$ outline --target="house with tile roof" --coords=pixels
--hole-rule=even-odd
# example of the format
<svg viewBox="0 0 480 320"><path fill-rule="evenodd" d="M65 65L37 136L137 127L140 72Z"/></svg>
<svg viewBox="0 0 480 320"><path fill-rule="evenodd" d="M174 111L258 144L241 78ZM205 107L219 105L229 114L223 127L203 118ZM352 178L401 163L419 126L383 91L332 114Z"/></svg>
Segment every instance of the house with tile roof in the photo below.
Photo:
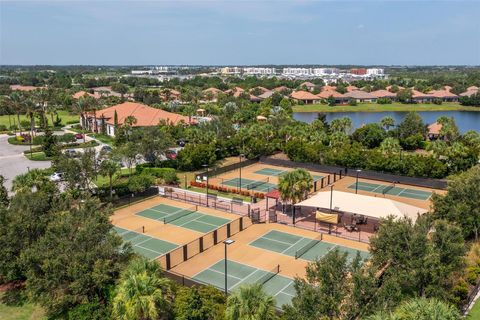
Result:
<svg viewBox="0 0 480 320"><path fill-rule="evenodd" d="M301 101L305 104L311 104L319 102L322 99L317 96L307 91L300 90L298 91L292 92L290 95L290 97L296 101Z"/></svg>
<svg viewBox="0 0 480 320"><path fill-rule="evenodd" d="M466 91L462 93L459 94L459 96L464 97L469 97L475 94L479 93L479 88L475 86L470 86L472 87L468 87Z"/></svg>
<svg viewBox="0 0 480 320"><path fill-rule="evenodd" d="M285 86L281 86L274 88L273 91L280 92L288 91L291 90L291 89Z"/></svg>
<svg viewBox="0 0 480 320"><path fill-rule="evenodd" d="M156 126L163 122L172 125L176 125L181 123L188 124L195 124L196 120L189 118L189 117L165 111L165 110L153 108L144 104L132 102L126 102L93 112L87 112L80 115L80 125L86 130L97 133L102 131L104 129L106 134L110 136L115 136L115 112L117 115L117 125L123 125L128 117L134 117L136 121L132 126L135 127L143 127Z"/></svg>
<svg viewBox="0 0 480 320"><path fill-rule="evenodd" d="M10 89L13 91L33 91L37 89L46 89L46 87L37 87L33 86L15 85L10 85Z"/></svg>
<svg viewBox="0 0 480 320"><path fill-rule="evenodd" d="M450 92L450 91L443 89L445 90L433 90L428 92L428 94L432 97L432 101L434 99L439 99L445 102L456 102L458 101L458 97L457 95Z"/></svg>
<svg viewBox="0 0 480 320"><path fill-rule="evenodd" d="M355 90L346 93L342 96L350 100L354 100L357 102L376 102L377 98L376 96L370 93L360 90Z"/></svg>
<svg viewBox="0 0 480 320"><path fill-rule="evenodd" d="M85 91L79 91L74 94L71 96L75 99L79 99L86 96L92 97L96 99L99 99L101 97L100 94L96 93L93 94Z"/></svg>
<svg viewBox="0 0 480 320"><path fill-rule="evenodd" d="M370 92L370 94L374 95L377 99L382 98L387 98L393 100L397 99L396 98L396 93L393 93L387 90L380 89L382 90L378 90Z"/></svg>
<svg viewBox="0 0 480 320"><path fill-rule="evenodd" d="M309 91L313 91L315 89L316 85L312 83L307 81L308 82L305 82L301 83L299 87L301 88L305 88Z"/></svg>

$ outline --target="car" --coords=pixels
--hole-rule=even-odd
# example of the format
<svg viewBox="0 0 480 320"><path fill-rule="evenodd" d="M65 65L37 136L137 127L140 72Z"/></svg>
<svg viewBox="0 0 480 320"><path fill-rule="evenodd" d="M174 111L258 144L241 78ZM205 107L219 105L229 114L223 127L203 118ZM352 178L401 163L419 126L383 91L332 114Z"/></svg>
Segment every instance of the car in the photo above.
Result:
<svg viewBox="0 0 480 320"><path fill-rule="evenodd" d="M166 158L171 160L175 160L177 158L177 154L175 150L167 150L165 153Z"/></svg>
<svg viewBox="0 0 480 320"><path fill-rule="evenodd" d="M58 182L63 180L63 173L61 172L54 172L49 178L49 180L54 182Z"/></svg>
<svg viewBox="0 0 480 320"><path fill-rule="evenodd" d="M80 139L84 139L84 134L80 133L76 133L78 134L75 134L75 137L78 141Z"/></svg>
<svg viewBox="0 0 480 320"><path fill-rule="evenodd" d="M112 147L108 146L109 145L106 145L102 146L102 147L100 151L105 153L109 153L113 151Z"/></svg>
<svg viewBox="0 0 480 320"><path fill-rule="evenodd" d="M66 156L71 157L76 157L78 156L78 152L76 150L72 149L66 149L68 150L64 150L66 151L64 152Z"/></svg>

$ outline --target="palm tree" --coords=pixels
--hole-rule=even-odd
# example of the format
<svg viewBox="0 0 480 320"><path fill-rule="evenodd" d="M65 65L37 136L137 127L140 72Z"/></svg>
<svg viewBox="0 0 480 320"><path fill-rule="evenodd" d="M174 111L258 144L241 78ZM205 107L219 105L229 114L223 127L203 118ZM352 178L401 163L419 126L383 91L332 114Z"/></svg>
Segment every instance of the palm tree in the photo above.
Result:
<svg viewBox="0 0 480 320"><path fill-rule="evenodd" d="M347 134L352 128L352 122L350 118L348 117L343 117L341 118L335 119L331 121L330 127L332 132L341 132Z"/></svg>
<svg viewBox="0 0 480 320"><path fill-rule="evenodd" d="M127 268L121 275L113 300L112 315L114 319L129 320L155 320L165 318L170 312L173 296L171 282L161 275L160 265L156 262L143 259L136 259L131 262Z"/></svg>
<svg viewBox="0 0 480 320"><path fill-rule="evenodd" d="M426 320L456 320L461 319L461 315L455 307L437 299L415 298L404 302L391 313L389 314L383 311L367 318L367 320L401 320L405 319Z"/></svg>
<svg viewBox="0 0 480 320"><path fill-rule="evenodd" d="M23 174L17 175L12 182L12 191L18 192L30 190L35 187L38 189L40 189L45 185L49 183L48 179L45 175L42 170L38 169L33 169L28 172Z"/></svg>
<svg viewBox="0 0 480 320"><path fill-rule="evenodd" d="M304 169L297 169L287 173L279 177L278 189L280 193L282 199L287 202L291 202L293 206L296 203L306 199L309 193L313 186L313 179L309 172Z"/></svg>
<svg viewBox="0 0 480 320"><path fill-rule="evenodd" d="M392 127L395 125L395 121L392 117L388 116L387 116L383 118L382 117L380 124L381 122L381 126L387 131Z"/></svg>
<svg viewBox="0 0 480 320"><path fill-rule="evenodd" d="M10 96L10 100L12 101L13 107L14 110L17 116L19 132L21 136L22 133L22 130L20 124L20 112L21 114L24 110L24 100L22 95L17 92L12 92Z"/></svg>
<svg viewBox="0 0 480 320"><path fill-rule="evenodd" d="M388 137L382 141L380 145L380 149L383 153L388 154L392 154L400 152L402 149L398 140L398 139L392 137Z"/></svg>
<svg viewBox="0 0 480 320"><path fill-rule="evenodd" d="M26 114L29 119L30 117L30 126L31 134L31 138L32 140L34 136L35 122L35 116L37 112L37 108L35 103L31 100L29 99L25 101L26 110Z"/></svg>
<svg viewBox="0 0 480 320"><path fill-rule="evenodd" d="M253 284L241 287L231 295L228 297L225 314L227 320L265 320L276 319L275 306L275 302L274 298L263 291L262 285L258 284Z"/></svg>
<svg viewBox="0 0 480 320"><path fill-rule="evenodd" d="M110 195L110 199L112 198L113 194L113 176L117 173L119 169L119 165L115 162L109 159L103 161L100 166L100 174L109 177Z"/></svg>

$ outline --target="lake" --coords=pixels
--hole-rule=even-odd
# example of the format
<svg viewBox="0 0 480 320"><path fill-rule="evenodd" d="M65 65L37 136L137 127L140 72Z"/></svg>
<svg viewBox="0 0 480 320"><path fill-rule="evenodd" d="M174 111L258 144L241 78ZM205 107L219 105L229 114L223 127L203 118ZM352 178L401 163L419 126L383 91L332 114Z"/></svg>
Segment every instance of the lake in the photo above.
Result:
<svg viewBox="0 0 480 320"><path fill-rule="evenodd" d="M474 130L480 132L480 112L470 111L423 111L418 113L426 124L430 124L436 121L441 116L453 117L461 133L463 133L469 130ZM397 125L402 121L408 112L394 112L389 111L385 112L335 112L325 113L328 122L338 118L349 117L355 129L367 123L379 122L384 117L388 116L392 117ZM293 117L297 120L309 123L316 119L318 114L317 112L304 112L300 113L294 113Z"/></svg>

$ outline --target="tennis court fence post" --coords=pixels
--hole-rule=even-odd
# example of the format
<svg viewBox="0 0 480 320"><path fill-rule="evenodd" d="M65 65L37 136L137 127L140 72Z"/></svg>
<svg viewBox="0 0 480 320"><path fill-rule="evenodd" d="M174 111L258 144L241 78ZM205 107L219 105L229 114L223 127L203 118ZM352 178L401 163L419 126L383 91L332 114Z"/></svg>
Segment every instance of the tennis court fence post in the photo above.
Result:
<svg viewBox="0 0 480 320"><path fill-rule="evenodd" d="M203 236L199 238L199 251L202 252L204 251L204 240Z"/></svg>
<svg viewBox="0 0 480 320"><path fill-rule="evenodd" d="M188 258L188 252L187 245L184 245L183 248L183 261L186 261Z"/></svg>
<svg viewBox="0 0 480 320"><path fill-rule="evenodd" d="M171 266L171 258L170 253L167 253L166 256L166 270L170 270Z"/></svg>
<svg viewBox="0 0 480 320"><path fill-rule="evenodd" d="M336 182L336 174L334 171L333 176L334 174L333 178L333 182Z"/></svg>

